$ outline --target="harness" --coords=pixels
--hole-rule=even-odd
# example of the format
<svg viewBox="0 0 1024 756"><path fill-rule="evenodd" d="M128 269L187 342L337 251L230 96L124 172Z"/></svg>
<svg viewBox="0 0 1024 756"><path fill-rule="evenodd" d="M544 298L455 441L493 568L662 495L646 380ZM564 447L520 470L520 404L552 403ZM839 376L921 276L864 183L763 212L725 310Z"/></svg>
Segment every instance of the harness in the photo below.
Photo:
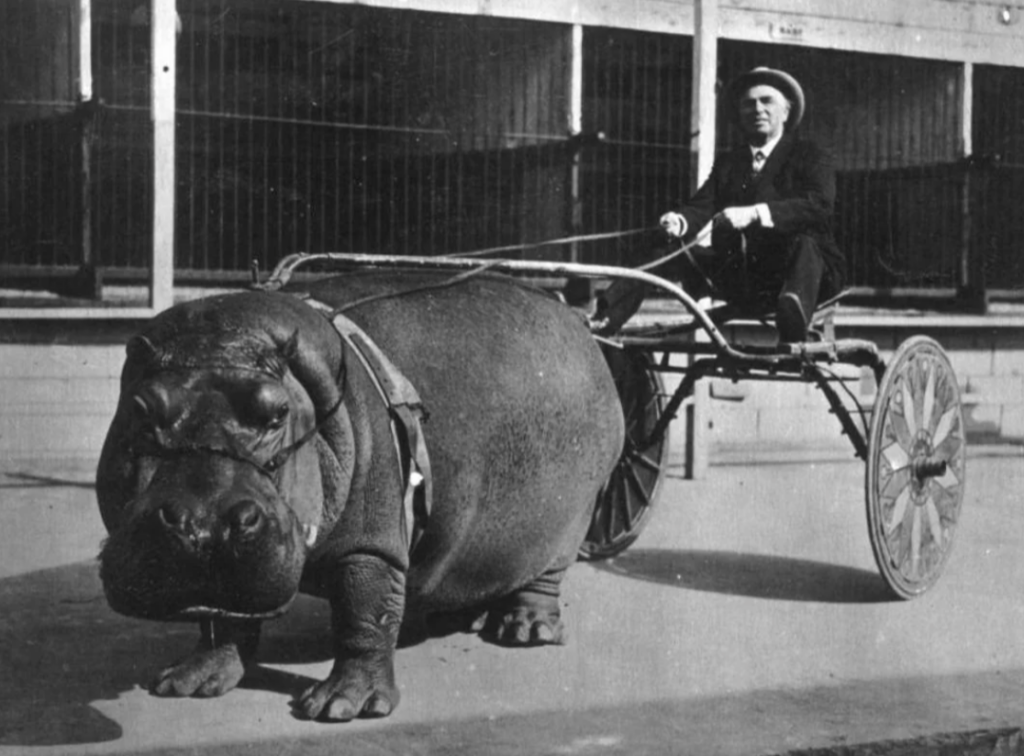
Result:
<svg viewBox="0 0 1024 756"><path fill-rule="evenodd" d="M415 388L373 340L354 322L327 304L307 296L302 301L324 314L331 323L344 343L359 359L389 413L392 437L400 464L404 488L401 528L404 540L410 554L417 545L425 527L432 507L432 478L429 457L422 430L422 424L429 416Z"/></svg>

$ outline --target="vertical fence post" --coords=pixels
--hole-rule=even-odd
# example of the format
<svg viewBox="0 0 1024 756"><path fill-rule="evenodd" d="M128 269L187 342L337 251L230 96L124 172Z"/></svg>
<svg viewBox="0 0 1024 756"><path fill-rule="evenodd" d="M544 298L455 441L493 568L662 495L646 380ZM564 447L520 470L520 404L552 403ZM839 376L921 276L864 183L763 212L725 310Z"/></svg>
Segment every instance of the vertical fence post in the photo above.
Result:
<svg viewBox="0 0 1024 756"><path fill-rule="evenodd" d="M709 176L715 158L716 119L717 46L719 21L718 12L718 0L694 0L694 28L690 142L691 158L690 184L691 191L696 190ZM686 445L684 467L685 476L691 480L706 477L708 465L708 429L711 421L709 387L706 381L698 381L694 387L692 399L686 407ZM699 331L696 337L704 335Z"/></svg>
<svg viewBox="0 0 1024 756"><path fill-rule="evenodd" d="M175 0L151 0L151 115L153 123L154 165L153 204L153 243L150 284L150 306L158 312L173 305L175 182L175 118L177 17Z"/></svg>
<svg viewBox="0 0 1024 756"><path fill-rule="evenodd" d="M92 48L92 0L79 0L77 21L78 83L78 93L81 101L86 102L92 99L93 93Z"/></svg>
<svg viewBox="0 0 1024 756"><path fill-rule="evenodd" d="M79 212L80 251L82 267L91 277L93 285L89 293L92 298L100 298L101 290L96 274L93 237L92 196L92 160L95 135L95 112L93 98L92 42L92 0L79 0L76 21L77 71L79 126L79 150L80 188L81 194Z"/></svg>
<svg viewBox="0 0 1024 756"><path fill-rule="evenodd" d="M716 134L716 92L718 53L718 0L695 0L695 27L693 49L693 74L691 104L691 163L690 190L695 191L710 175L715 156Z"/></svg>
<svg viewBox="0 0 1024 756"><path fill-rule="evenodd" d="M976 167L973 144L973 104L974 64L968 61L963 64L961 70L961 139L961 154L963 169L961 188L961 217L962 225L958 289L958 297L963 305L969 309L983 312L987 310L987 300L983 258L980 246L974 243L977 224L975 216L976 206L974 198L978 193Z"/></svg>
<svg viewBox="0 0 1024 756"><path fill-rule="evenodd" d="M568 119L570 140L573 145L571 160L571 233L575 235L580 233L582 222L581 188L580 181L580 138L582 134L583 122L583 25L574 23L571 31L569 107ZM570 260L574 263L579 262L579 243L572 243L570 249Z"/></svg>

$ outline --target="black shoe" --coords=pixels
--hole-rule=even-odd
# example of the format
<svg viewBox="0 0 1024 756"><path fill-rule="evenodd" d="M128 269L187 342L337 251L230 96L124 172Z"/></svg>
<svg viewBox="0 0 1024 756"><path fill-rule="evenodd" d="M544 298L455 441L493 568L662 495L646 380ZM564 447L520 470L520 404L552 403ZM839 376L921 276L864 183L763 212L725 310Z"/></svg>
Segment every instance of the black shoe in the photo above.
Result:
<svg viewBox="0 0 1024 756"><path fill-rule="evenodd" d="M806 340L807 328L807 322L802 305L797 295L791 292L787 292L780 295L777 301L776 316L776 326L779 336L780 343L799 343Z"/></svg>
<svg viewBox="0 0 1024 756"><path fill-rule="evenodd" d="M598 296L595 312L591 319L593 332L599 335L608 336L617 333L624 324L640 309L648 288L645 284L625 279L618 279L608 288L603 295Z"/></svg>

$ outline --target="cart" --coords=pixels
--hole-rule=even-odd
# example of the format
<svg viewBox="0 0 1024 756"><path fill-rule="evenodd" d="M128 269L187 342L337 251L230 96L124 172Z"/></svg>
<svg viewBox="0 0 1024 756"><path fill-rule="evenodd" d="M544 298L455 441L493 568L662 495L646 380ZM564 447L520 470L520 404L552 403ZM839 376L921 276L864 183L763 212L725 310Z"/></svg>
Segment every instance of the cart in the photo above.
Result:
<svg viewBox="0 0 1024 756"><path fill-rule="evenodd" d="M721 330L729 323L753 317L771 323L771 312L745 312L729 304L705 309L678 285L644 270L611 266L516 260L325 253L292 255L284 259L261 288L281 288L302 266L334 271L359 267L426 269L453 272L451 283L485 271L555 280L631 280L645 285L680 303L685 314L673 322L648 325L628 322L614 333L597 336L614 375L626 422L626 441L619 462L600 492L580 556L591 561L613 557L633 543L651 518L669 461L669 426L702 378L723 378L732 381L783 381L813 383L820 389L866 468L864 482L868 535L881 577L895 597L909 599L925 593L939 578L951 553L964 496L966 443L958 383L944 349L932 338L920 335L907 338L886 361L872 341L836 338L828 323L808 342L767 346L730 343ZM872 374L878 387L872 401L863 403L849 388L836 366L852 366ZM664 376L675 372L681 378L672 393L666 392ZM812 318L812 328L828 313L829 302ZM686 355L686 366L672 365L672 355Z"/></svg>

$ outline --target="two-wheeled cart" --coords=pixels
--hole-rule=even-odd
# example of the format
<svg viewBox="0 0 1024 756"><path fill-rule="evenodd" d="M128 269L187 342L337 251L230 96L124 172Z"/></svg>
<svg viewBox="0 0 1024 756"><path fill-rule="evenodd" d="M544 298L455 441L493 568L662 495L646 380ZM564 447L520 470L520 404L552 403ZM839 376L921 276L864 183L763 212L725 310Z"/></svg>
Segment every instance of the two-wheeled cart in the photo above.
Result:
<svg viewBox="0 0 1024 756"><path fill-rule="evenodd" d="M319 268L381 267L451 271L454 281L484 271L561 280L574 279L632 280L682 304L684 315L667 324L626 323L614 333L598 335L617 383L628 434L620 461L600 493L580 556L594 560L612 557L632 544L651 517L668 463L670 424L702 378L723 378L732 381L783 381L813 383L820 389L866 467L864 482L868 532L878 569L893 595L906 599L922 594L938 581L950 554L960 516L965 484L966 442L958 383L944 349L929 336L913 336L903 342L887 360L872 341L835 338L829 328L814 341L767 346L730 343L720 328L740 318L771 319L771 313L749 313L728 304L705 309L679 286L643 270L609 266L509 260L326 253L313 255L293 255L280 262L270 280L275 288L286 283L296 269L315 262ZM851 366L872 372L878 387L871 402L862 402L845 384L839 366ZM663 375L679 373L678 387L667 394ZM686 366L672 365L672 355L687 355Z"/></svg>

